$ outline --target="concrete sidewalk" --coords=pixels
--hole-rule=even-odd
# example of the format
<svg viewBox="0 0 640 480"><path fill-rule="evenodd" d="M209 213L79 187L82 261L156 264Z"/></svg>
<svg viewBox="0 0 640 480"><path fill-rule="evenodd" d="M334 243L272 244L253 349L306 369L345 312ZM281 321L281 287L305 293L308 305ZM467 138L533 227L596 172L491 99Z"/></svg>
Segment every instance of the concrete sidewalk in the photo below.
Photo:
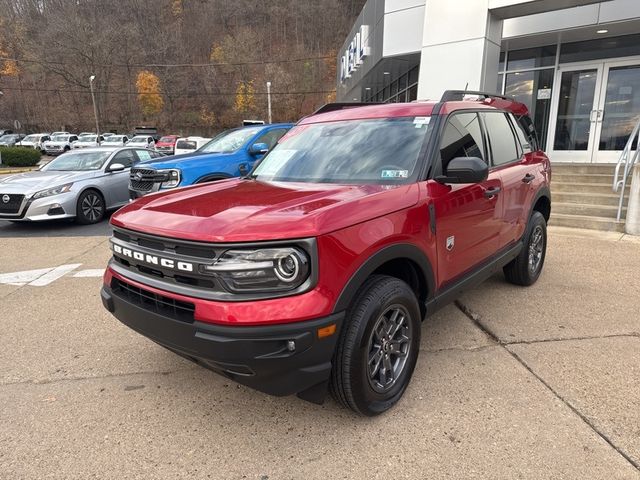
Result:
<svg viewBox="0 0 640 480"><path fill-rule="evenodd" d="M0 478L106 478L323 479L328 478L487 479L640 479L640 274L640 243L633 238L551 228L547 262L541 280L531 288L511 287L498 275L425 322L420 357L411 385L402 401L389 413L373 419L359 418L330 401L319 407L294 398L275 398L252 391L189 363L122 326L102 309L99 297L100 279L65 276L44 287L0 285L0 323L3 343L0 358ZM110 254L104 237L0 239L0 273L80 263L82 269L103 268Z"/></svg>

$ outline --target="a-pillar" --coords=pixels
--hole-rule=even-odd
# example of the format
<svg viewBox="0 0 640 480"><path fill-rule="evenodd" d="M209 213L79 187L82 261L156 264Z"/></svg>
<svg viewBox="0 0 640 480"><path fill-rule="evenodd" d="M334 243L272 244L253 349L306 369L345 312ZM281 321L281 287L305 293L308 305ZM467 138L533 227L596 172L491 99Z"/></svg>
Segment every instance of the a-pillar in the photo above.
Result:
<svg viewBox="0 0 640 480"><path fill-rule="evenodd" d="M426 0L425 18L418 90L418 100L439 100L444 90L477 90L497 93L497 76L502 30L502 20L490 13L488 0Z"/></svg>

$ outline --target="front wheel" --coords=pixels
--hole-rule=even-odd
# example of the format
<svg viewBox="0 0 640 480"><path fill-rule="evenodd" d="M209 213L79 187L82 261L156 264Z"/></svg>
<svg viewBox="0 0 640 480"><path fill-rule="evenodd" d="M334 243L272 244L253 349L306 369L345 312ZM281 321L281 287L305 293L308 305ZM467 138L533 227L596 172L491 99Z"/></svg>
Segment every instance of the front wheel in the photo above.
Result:
<svg viewBox="0 0 640 480"><path fill-rule="evenodd" d="M105 203L100 193L94 190L87 190L80 195L77 205L76 219L77 223L84 225L93 224L97 223L103 219L105 212Z"/></svg>
<svg viewBox="0 0 640 480"><path fill-rule="evenodd" d="M541 273L543 267L546 254L547 236L547 230L546 221L544 217L540 212L534 211L529 221L524 238L524 245L522 250L518 256L503 268L506 279L511 283L523 286L529 286L535 283L538 279Z"/></svg>
<svg viewBox="0 0 640 480"><path fill-rule="evenodd" d="M393 277L374 275L365 282L347 313L343 330L335 352L330 387L333 396L338 402L362 415L373 416L384 412L397 403L408 386L418 357L421 330L420 311L415 294L405 282Z"/></svg>

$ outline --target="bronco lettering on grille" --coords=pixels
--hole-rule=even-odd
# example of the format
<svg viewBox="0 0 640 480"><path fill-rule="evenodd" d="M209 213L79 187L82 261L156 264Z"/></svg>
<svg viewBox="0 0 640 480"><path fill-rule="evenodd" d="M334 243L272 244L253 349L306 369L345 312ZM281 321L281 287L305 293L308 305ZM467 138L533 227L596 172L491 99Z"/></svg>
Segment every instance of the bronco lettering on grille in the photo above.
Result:
<svg viewBox="0 0 640 480"><path fill-rule="evenodd" d="M158 265L162 267L187 272L194 272L194 265L187 262L177 261L152 255L146 254L113 244L113 248L114 252L124 257L127 257L153 265Z"/></svg>

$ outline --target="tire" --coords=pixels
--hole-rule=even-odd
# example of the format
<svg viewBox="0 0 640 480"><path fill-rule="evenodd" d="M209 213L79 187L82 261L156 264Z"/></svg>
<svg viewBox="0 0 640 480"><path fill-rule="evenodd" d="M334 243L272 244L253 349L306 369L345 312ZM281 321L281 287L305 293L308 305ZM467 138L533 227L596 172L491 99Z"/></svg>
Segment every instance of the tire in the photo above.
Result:
<svg viewBox="0 0 640 480"><path fill-rule="evenodd" d="M330 383L330 391L337 402L361 415L372 416L385 412L399 401L407 387L416 364L420 342L421 326L420 310L415 294L406 283L394 277L374 275L364 283L347 312L334 357ZM385 334L385 329L396 332L391 335ZM386 373L395 370L391 380ZM404 326L400 328L397 322Z"/></svg>
<svg viewBox="0 0 640 480"><path fill-rule="evenodd" d="M541 273L546 255L547 237L547 230L546 221L543 215L539 211L534 211L529 221L524 238L524 245L522 250L518 256L503 268L504 274L508 282L516 285L527 286L533 285L538 279Z"/></svg>
<svg viewBox="0 0 640 480"><path fill-rule="evenodd" d="M98 191L89 189L83 192L78 199L76 214L76 222L83 225L95 224L99 222L104 218L106 209L104 199Z"/></svg>

